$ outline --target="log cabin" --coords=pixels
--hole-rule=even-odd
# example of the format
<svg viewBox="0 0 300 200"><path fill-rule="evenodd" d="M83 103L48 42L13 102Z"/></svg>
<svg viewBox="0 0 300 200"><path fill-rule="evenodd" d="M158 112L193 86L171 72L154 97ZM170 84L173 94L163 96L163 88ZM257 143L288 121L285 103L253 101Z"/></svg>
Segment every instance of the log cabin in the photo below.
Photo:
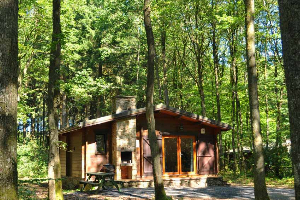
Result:
<svg viewBox="0 0 300 200"><path fill-rule="evenodd" d="M135 97L129 96L118 96L114 98L113 107L114 113L111 115L90 120L87 120L79 126L64 129L60 131L59 139L63 142L67 143L67 150L60 150L61 170L62 176L66 176L84 178L87 172L99 172L104 164L110 163L115 166L115 180L136 180L152 176L152 164L150 146L148 136L145 108L136 109L136 104ZM223 123L195 114L161 104L154 107L156 134L160 149L160 155L163 175L165 178L170 177L188 177L200 175L217 175L219 168L219 156L217 139L217 135L232 128L227 124Z"/></svg>

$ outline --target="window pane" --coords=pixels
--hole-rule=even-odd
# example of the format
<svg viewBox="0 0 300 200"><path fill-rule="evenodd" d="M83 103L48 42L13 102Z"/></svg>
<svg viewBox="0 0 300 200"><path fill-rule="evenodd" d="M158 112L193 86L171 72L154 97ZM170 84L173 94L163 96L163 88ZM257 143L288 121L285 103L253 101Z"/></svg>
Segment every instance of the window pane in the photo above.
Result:
<svg viewBox="0 0 300 200"><path fill-rule="evenodd" d="M194 167L193 160L194 162L193 147L193 139L191 138L181 138L181 171L184 172L192 172L194 171Z"/></svg>
<svg viewBox="0 0 300 200"><path fill-rule="evenodd" d="M105 144L105 136L100 134L97 134L96 137L96 143L97 149L97 153L101 153L104 154L106 149Z"/></svg>
<svg viewBox="0 0 300 200"><path fill-rule="evenodd" d="M164 138L164 146L165 158L164 156L165 162L165 172L178 172L177 163L177 138Z"/></svg>

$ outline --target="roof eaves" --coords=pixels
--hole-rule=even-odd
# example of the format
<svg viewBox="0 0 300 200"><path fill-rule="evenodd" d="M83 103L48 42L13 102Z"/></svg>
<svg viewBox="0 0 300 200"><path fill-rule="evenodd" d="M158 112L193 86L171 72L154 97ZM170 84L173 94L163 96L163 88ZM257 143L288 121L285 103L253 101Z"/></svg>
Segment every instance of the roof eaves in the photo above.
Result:
<svg viewBox="0 0 300 200"><path fill-rule="evenodd" d="M232 129L232 127L228 124L204 117L200 115L195 114L190 112L186 112L186 111L162 104L158 104L160 105L155 106L155 110L165 110L170 111L174 113L182 115L200 121L204 123L215 125L220 127L222 131L226 131Z"/></svg>
<svg viewBox="0 0 300 200"><path fill-rule="evenodd" d="M75 127L67 128L60 130L60 134L62 134L68 132L77 130L82 128L100 124L113 121L117 119L123 118L126 117L134 116L145 113L146 112L146 108L139 108L141 109L136 109L123 111L119 113L106 116L94 119L89 120L85 120L85 121L80 123L79 125ZM206 124L210 125L214 125L220 127L222 131L226 131L232 129L230 125L205 117L190 112L186 112L186 111L162 104L159 104L154 106L154 111L164 110L168 111L194 119Z"/></svg>

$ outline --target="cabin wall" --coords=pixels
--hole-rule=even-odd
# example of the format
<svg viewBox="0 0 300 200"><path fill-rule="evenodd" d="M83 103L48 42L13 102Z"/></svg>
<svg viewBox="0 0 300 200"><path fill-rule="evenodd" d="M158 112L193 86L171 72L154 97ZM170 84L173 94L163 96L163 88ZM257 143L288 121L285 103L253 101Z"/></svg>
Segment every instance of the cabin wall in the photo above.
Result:
<svg viewBox="0 0 300 200"><path fill-rule="evenodd" d="M196 174L217 174L217 153L216 149L217 143L217 134L221 131L217 128L211 127L205 125L198 122L187 121L184 117L176 115L173 116L160 112L155 113L156 127L156 134L158 139L158 143L160 147L160 156L162 161L162 137L167 136L194 136L196 141ZM139 138L141 146L140 155L141 153L140 166L140 176L152 176L151 155L150 146L148 138L147 123L145 114L137 116L137 131L140 131L141 133ZM205 130L205 134L201 134L201 130L203 127Z"/></svg>
<svg viewBox="0 0 300 200"><path fill-rule="evenodd" d="M67 138L68 145L67 149L68 149L66 162L66 175L69 176L82 178L84 177L84 173L82 169L82 157L83 159L82 152L82 131L76 131L74 132L68 133Z"/></svg>
<svg viewBox="0 0 300 200"><path fill-rule="evenodd" d="M86 172L99 172L104 164L111 163L111 123L107 123L103 124L87 128L86 135L86 164ZM105 135L106 151L105 153L101 154L97 153L96 136L96 134L101 134Z"/></svg>
<svg viewBox="0 0 300 200"><path fill-rule="evenodd" d="M60 148L59 152L61 167L61 174L62 176L66 176L66 149L64 149ZM67 136L60 136L59 139L61 141L65 143L66 143L67 138L65 137Z"/></svg>

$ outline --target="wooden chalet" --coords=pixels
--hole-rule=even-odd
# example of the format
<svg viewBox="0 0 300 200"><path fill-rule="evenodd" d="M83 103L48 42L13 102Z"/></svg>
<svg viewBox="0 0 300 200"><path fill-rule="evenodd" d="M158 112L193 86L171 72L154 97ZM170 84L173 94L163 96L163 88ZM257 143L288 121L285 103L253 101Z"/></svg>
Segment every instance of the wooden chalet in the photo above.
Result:
<svg viewBox="0 0 300 200"><path fill-rule="evenodd" d="M65 129L60 131L60 141L67 142L67 151L60 149L62 176L67 176L85 178L86 172L99 172L104 164L109 163L115 165L115 180L122 180L127 179L136 180L152 176L151 152L149 144L145 108L136 109L135 97L121 96L117 96L114 102L114 114L99 118L85 121L82 125L78 127ZM217 135L230 129L229 125L194 114L160 104L155 106L156 132L157 137L160 148L160 153L163 175L165 178L174 177L187 177L210 174L215 175L218 173L218 155Z"/></svg>

